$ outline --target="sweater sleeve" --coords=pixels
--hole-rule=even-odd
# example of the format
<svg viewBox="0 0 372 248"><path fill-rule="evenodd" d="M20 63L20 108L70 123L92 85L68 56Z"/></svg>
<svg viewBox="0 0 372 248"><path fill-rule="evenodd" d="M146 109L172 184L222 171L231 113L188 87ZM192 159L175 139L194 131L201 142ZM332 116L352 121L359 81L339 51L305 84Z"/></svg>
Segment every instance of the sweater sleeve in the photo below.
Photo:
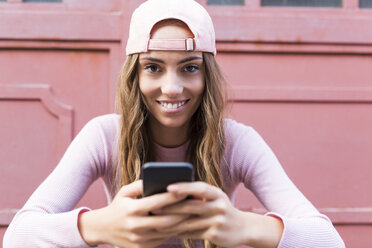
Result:
<svg viewBox="0 0 372 248"><path fill-rule="evenodd" d="M90 185L99 177L104 176L110 154L110 150L108 145L104 141L107 134L102 127L103 122L107 123L113 119L106 116L93 119L83 128L70 145L59 163L53 171L35 191L23 207L16 215L9 226L5 234L3 242L4 248L24 247L27 243L27 247L89 247L80 236L77 223L79 213L90 209L85 207L77 209L73 209L82 197Z"/></svg>
<svg viewBox="0 0 372 248"><path fill-rule="evenodd" d="M250 189L269 212L266 215L272 216L281 219L284 225L284 231L280 242L278 248L288 248L292 247L301 248L340 248L345 247L343 241L327 216L320 213L305 197L292 182L286 174L281 165L272 151L258 133L252 128L228 119L226 126L228 133L227 140L227 156L233 180L243 183L246 188Z"/></svg>

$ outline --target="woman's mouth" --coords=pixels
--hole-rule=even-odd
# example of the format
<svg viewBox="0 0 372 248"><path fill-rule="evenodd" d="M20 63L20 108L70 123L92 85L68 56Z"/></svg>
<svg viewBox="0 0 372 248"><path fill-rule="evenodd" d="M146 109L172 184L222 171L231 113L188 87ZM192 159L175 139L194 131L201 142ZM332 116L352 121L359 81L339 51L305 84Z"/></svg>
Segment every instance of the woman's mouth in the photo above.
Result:
<svg viewBox="0 0 372 248"><path fill-rule="evenodd" d="M182 106L183 106L190 100L184 100L182 101L157 101L164 109L169 110L176 110L182 108Z"/></svg>

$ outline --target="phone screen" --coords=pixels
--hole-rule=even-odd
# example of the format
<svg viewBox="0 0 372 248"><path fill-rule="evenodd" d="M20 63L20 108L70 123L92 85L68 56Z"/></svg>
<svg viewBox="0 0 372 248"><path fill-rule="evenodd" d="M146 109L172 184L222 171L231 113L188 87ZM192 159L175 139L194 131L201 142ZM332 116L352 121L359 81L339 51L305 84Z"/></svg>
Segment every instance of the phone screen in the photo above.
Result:
<svg viewBox="0 0 372 248"><path fill-rule="evenodd" d="M144 165L142 169L143 183L144 192L143 195L147 196L158 193L166 192L166 189L169 184L180 182L190 182L194 180L193 170L193 166L189 163L183 162L149 162Z"/></svg>

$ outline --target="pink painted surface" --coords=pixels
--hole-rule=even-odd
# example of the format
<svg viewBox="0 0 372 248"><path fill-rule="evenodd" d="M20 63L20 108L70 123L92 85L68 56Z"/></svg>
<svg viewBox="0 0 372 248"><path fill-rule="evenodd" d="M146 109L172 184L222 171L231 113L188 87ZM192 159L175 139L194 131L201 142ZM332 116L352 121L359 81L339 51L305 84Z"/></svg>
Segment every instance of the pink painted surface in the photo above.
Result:
<svg viewBox="0 0 372 248"><path fill-rule="evenodd" d="M369 223L368 225L346 225L336 226L336 228L341 236L344 240L346 247L355 248L369 248L371 245L371 239L372 227Z"/></svg>
<svg viewBox="0 0 372 248"><path fill-rule="evenodd" d="M343 0L343 8L261 8L259 0L246 1L246 6L206 6L206 0L199 0L209 10L215 23L218 53L217 58L229 81L232 105L230 116L258 130L277 155L288 174L304 194L324 213L332 219L348 247L370 247L372 218L372 196L368 190L372 185L372 80L372 9L358 9L358 0ZM88 120L95 116L113 111L116 79L121 65L125 58L124 50L131 12L143 0L129 0L83 1L65 0L61 3L39 3L25 4L18 0L0 2L0 195L7 195L0 198L0 238L17 209L21 207L32 192L53 169L71 140ZM100 179L91 188L79 204L93 208L104 206L106 201ZM261 213L265 211L252 194L240 187L237 202L240 208Z"/></svg>
<svg viewBox="0 0 372 248"><path fill-rule="evenodd" d="M9 196L0 200L0 226L8 225L16 210L20 208L35 189L55 167L71 140L88 120L95 116L112 111L117 73L122 59L119 52L120 48L119 42L93 43L76 43L28 41L0 41L0 68L1 81L0 86L0 134L2 138L0 142L0 158L3 162L0 167L0 181L3 185L0 189L0 194ZM103 207L106 203L101 180L97 180L79 204L94 208Z"/></svg>

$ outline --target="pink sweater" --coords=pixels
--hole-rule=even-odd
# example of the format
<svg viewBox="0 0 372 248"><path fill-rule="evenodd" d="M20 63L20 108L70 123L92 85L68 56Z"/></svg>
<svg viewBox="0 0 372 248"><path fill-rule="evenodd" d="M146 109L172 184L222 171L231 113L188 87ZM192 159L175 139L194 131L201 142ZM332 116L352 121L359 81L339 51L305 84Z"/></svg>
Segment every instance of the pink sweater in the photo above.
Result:
<svg viewBox="0 0 372 248"><path fill-rule="evenodd" d="M21 247L76 247L89 247L81 237L77 225L77 219L79 212L88 208L73 209L88 188L97 178L102 177L109 192L112 192L109 178L113 162L117 157L117 140L119 132L120 118L116 113L95 118L84 127L71 144L56 168L31 196L24 206L16 215L6 232L4 238L4 248ZM241 182L255 195L270 212L268 214L274 215L282 219L284 224L284 232L278 248L338 248L345 247L344 243L328 218L318 212L316 208L310 203L289 179L271 150L255 130L227 118L225 122L226 142L226 149L221 169L229 197L233 201L237 185ZM174 148L165 148L157 145L158 161L181 161L186 151L187 145ZM159 247L181 247L178 239L174 238Z"/></svg>

